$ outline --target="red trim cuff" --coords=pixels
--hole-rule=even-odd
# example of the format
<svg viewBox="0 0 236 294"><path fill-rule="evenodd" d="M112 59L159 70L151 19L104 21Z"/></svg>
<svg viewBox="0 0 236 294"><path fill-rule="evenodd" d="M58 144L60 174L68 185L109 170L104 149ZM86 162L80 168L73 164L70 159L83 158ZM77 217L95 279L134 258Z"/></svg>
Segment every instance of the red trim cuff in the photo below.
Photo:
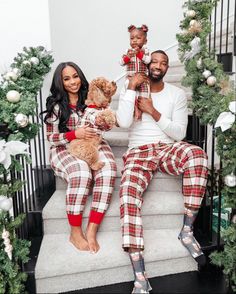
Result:
<svg viewBox="0 0 236 294"><path fill-rule="evenodd" d="M144 56L144 52L143 51L139 51L136 55L141 61L143 57Z"/></svg>
<svg viewBox="0 0 236 294"><path fill-rule="evenodd" d="M67 213L68 220L70 225L73 226L81 226L82 222L82 214L75 215L69 214Z"/></svg>
<svg viewBox="0 0 236 294"><path fill-rule="evenodd" d="M76 139L75 132L76 131L70 131L65 133L66 138L69 142L75 139Z"/></svg>
<svg viewBox="0 0 236 294"><path fill-rule="evenodd" d="M123 60L125 64L129 62L130 62L130 58L126 55L124 55L123 58Z"/></svg>
<svg viewBox="0 0 236 294"><path fill-rule="evenodd" d="M93 210L90 211L89 222L91 223L100 224L102 222L104 215L104 213L97 212Z"/></svg>

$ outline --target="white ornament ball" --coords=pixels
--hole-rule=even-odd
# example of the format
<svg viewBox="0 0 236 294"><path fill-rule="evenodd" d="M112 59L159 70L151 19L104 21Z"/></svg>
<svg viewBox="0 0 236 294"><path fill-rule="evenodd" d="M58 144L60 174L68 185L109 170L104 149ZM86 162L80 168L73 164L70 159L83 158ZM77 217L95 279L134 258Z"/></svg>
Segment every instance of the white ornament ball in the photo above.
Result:
<svg viewBox="0 0 236 294"><path fill-rule="evenodd" d="M27 66L31 67L31 62L27 60L23 61L22 64L25 64L23 65Z"/></svg>
<svg viewBox="0 0 236 294"><path fill-rule="evenodd" d="M191 25L189 26L197 26L198 22L195 20L191 20L189 24Z"/></svg>
<svg viewBox="0 0 236 294"><path fill-rule="evenodd" d="M12 207L12 200L11 198L7 198L7 199L1 201L0 204L0 209L7 211L9 211Z"/></svg>
<svg viewBox="0 0 236 294"><path fill-rule="evenodd" d="M230 175L225 176L224 180L225 184L229 187L233 187L236 186L236 176L234 174L230 174Z"/></svg>
<svg viewBox="0 0 236 294"><path fill-rule="evenodd" d="M210 86L214 86L216 83L216 77L214 76L209 76L207 79L207 84Z"/></svg>
<svg viewBox="0 0 236 294"><path fill-rule="evenodd" d="M6 73L4 77L5 77L6 80L11 80L16 81L18 77L17 74L12 71L13 72L10 72Z"/></svg>
<svg viewBox="0 0 236 294"><path fill-rule="evenodd" d="M196 65L198 69L201 69L202 67L202 59L201 58L197 60Z"/></svg>
<svg viewBox="0 0 236 294"><path fill-rule="evenodd" d="M189 10L186 12L186 16L189 17L195 17L196 16L196 12L193 10Z"/></svg>
<svg viewBox="0 0 236 294"><path fill-rule="evenodd" d="M6 97L9 102L13 103L17 103L20 99L20 93L14 90L10 90L7 94Z"/></svg>
<svg viewBox="0 0 236 294"><path fill-rule="evenodd" d="M38 65L39 63L39 59L36 57L31 57L30 60L31 63L35 65Z"/></svg>
<svg viewBox="0 0 236 294"><path fill-rule="evenodd" d="M21 113L17 114L15 117L15 121L19 127L23 127L22 128L27 126L29 122L28 117L25 115Z"/></svg>
<svg viewBox="0 0 236 294"><path fill-rule="evenodd" d="M202 74L204 77L205 78L207 79L210 75L211 77L211 72L208 70L204 70L204 72Z"/></svg>

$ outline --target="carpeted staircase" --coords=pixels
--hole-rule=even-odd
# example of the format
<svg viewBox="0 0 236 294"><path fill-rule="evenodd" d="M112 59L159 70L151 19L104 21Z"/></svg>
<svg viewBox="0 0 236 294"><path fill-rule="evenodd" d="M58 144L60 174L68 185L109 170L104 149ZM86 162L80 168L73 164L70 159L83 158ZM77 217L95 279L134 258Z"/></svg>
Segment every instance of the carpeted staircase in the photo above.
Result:
<svg viewBox="0 0 236 294"><path fill-rule="evenodd" d="M101 248L97 254L93 255L88 252L78 251L69 241L69 230L65 210L65 194L66 184L61 180L57 178L57 189L43 210L44 235L35 271L37 293L57 293L111 284L133 280L133 273L127 253L124 253L121 247L121 235L119 213L119 189L122 165L122 154L127 150L128 134L126 130L117 128L106 134L106 138L111 145L116 158L118 169L117 177L112 201L99 231L98 240ZM144 202L142 210L145 242L145 255L146 267L149 277L159 276L197 270L197 265L180 242L177 237L182 225L183 201L181 190L181 177L174 177L157 172L144 196ZM166 80L179 86L183 71L179 63L173 63ZM88 218L91 197L89 197L84 214L83 225L86 226ZM116 110L118 102L118 95L113 100L112 108Z"/></svg>

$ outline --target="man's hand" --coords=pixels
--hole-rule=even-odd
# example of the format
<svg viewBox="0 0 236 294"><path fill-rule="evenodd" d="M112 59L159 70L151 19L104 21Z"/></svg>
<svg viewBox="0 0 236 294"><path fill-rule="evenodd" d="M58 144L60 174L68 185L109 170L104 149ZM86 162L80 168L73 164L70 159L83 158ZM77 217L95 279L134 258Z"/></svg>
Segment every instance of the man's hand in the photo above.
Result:
<svg viewBox="0 0 236 294"><path fill-rule="evenodd" d="M149 83L149 79L148 79L147 75L146 75L143 73L136 73L131 77L129 78L129 82L128 89L132 90L136 90L136 88L140 86L143 83Z"/></svg>
<svg viewBox="0 0 236 294"><path fill-rule="evenodd" d="M159 121L161 117L161 113L156 109L154 108L153 103L151 98L138 97L138 108L143 112L148 114L152 116L155 121Z"/></svg>
<svg viewBox="0 0 236 294"><path fill-rule="evenodd" d="M153 106L152 99L150 98L138 97L138 107L141 111L149 114L152 115L152 114L155 109Z"/></svg>
<svg viewBox="0 0 236 294"><path fill-rule="evenodd" d="M80 127L75 130L75 135L77 139L88 139L93 138L97 136L98 136L98 135L94 129L90 127L88 126L90 125L87 125Z"/></svg>

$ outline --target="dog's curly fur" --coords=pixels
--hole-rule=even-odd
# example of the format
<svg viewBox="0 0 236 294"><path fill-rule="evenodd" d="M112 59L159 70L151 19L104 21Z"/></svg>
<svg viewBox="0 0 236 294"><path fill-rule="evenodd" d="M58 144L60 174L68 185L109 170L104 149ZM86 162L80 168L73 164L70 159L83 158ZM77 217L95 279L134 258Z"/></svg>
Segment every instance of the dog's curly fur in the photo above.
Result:
<svg viewBox="0 0 236 294"><path fill-rule="evenodd" d="M100 77L99 78L92 80L89 85L89 89L86 101L85 102L87 106L91 105L95 105L99 110L95 121L96 127L102 130L108 130L112 128L116 123L116 119L115 115L112 110L103 108L108 107L111 101L111 97L115 94L117 87L115 82L110 82L104 78ZM68 151L73 155L87 162L92 170L97 170L103 167L106 163L99 161L99 156L98 149L100 144L102 140L101 136L96 136L98 137L89 140L83 139L75 139L71 141L68 147Z"/></svg>

